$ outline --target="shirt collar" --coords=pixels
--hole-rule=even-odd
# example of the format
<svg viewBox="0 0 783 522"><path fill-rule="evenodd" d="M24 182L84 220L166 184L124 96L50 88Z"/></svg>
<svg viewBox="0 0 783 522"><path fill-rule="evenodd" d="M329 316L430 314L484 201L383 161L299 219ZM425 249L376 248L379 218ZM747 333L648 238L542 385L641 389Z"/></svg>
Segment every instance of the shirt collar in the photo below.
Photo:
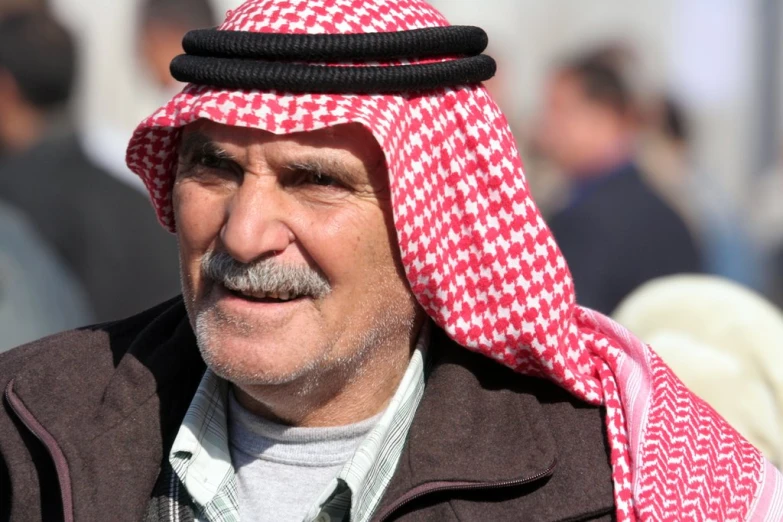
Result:
<svg viewBox="0 0 783 522"><path fill-rule="evenodd" d="M351 520L359 521L368 520L378 505L393 474L402 451L406 436L424 391L426 355L429 347L430 327L428 320L422 328L409 364L387 408L375 426L311 509L307 518L315 518L320 511L329 509L329 504L339 505L347 500L344 493L340 499L340 490L347 494L351 512ZM228 383L207 368L180 427L169 454L169 461L197 507L204 510L216 502L227 507L220 507L222 513L238 511L235 492L231 491L234 473L229 450L227 421Z"/></svg>
<svg viewBox="0 0 783 522"><path fill-rule="evenodd" d="M426 376L427 349L429 345L430 329L429 322L425 322L420 333L417 344L406 371L387 408L375 426L360 445L352 458L348 460L331 486L326 488L322 497L310 511L313 519L318 513L316 507L326 508L323 504L342 481L347 485L351 496L351 521L360 521L369 520L378 505L391 479L403 449L405 439L424 391Z"/></svg>
<svg viewBox="0 0 783 522"><path fill-rule="evenodd" d="M227 474L234 474L229 450L226 411L228 384L207 368L172 446L169 456L169 460L194 502L200 506L205 506L216 496L222 485Z"/></svg>

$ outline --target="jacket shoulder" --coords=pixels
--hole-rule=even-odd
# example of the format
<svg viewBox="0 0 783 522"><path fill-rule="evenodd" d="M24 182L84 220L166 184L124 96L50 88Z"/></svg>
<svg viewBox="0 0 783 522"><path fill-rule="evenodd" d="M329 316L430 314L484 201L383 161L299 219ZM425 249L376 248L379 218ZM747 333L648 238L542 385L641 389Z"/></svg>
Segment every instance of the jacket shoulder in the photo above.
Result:
<svg viewBox="0 0 783 522"><path fill-rule="evenodd" d="M160 461L160 455L181 420L201 373L196 365L203 365L194 343L181 297L176 298L129 318L68 331L33 342L0 355L0 391L5 390L0 417L0 520L46 520L61 519L47 510L60 507L57 466L50 450L58 447L71 481L73 498L79 497L80 510L91 505L84 500L86 494L117 475L115 469L134 469L132 476L121 475L125 485L132 491L139 487L145 488ZM110 467L98 466L99 478L89 462L113 462ZM76 515L76 519L98 520L102 517ZM129 441L144 441L137 449ZM50 442L42 444L41 432Z"/></svg>
<svg viewBox="0 0 783 522"><path fill-rule="evenodd" d="M85 357L85 368L90 357L103 353L107 350L112 350L115 362L124 356L136 338L153 324L161 322L176 325L181 321L185 313L181 295L176 297L130 317L114 321L91 325L54 334L7 351L0 354L0 384L4 388L9 380L23 369L31 366L44 367L58 364L64 357L69 359L75 355Z"/></svg>

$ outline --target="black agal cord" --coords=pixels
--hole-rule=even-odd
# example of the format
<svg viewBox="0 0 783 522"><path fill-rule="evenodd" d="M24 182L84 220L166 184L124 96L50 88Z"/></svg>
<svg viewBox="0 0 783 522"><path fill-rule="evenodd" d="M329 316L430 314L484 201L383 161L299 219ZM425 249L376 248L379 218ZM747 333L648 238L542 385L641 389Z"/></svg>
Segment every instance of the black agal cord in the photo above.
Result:
<svg viewBox="0 0 783 522"><path fill-rule="evenodd" d="M435 88L478 83L493 77L497 65L492 58L480 53L487 47L487 35L481 28L466 26L451 26L385 33L345 34L291 34L220 31L213 29L191 31L184 36L183 47L187 54L176 57L171 64L172 75L179 81L235 89L277 90L296 93L379 93L430 90ZM406 59L411 65L386 65L377 62ZM429 63L414 63L423 59Z"/></svg>

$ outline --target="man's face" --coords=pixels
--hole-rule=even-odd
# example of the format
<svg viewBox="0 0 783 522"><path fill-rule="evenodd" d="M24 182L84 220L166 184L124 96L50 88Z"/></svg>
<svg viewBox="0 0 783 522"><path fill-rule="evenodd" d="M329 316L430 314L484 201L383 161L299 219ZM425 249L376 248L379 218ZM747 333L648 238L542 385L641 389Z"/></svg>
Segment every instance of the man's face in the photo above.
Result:
<svg viewBox="0 0 783 522"><path fill-rule="evenodd" d="M537 143L544 153L569 174L579 174L581 170L592 168L595 163L600 163L607 151L614 152L614 148L626 132L623 121L611 109L587 99L577 77L562 72L551 80L546 91L541 120L536 137Z"/></svg>
<svg viewBox="0 0 783 522"><path fill-rule="evenodd" d="M282 384L342 371L357 371L369 353L382 358L384 347L406 342L420 312L403 275L393 227L387 174L382 151L368 130L357 124L341 125L322 130L279 136L264 131L225 126L202 120L185 127L173 197L179 243L185 301L206 363L221 376L237 384L258 385Z"/></svg>

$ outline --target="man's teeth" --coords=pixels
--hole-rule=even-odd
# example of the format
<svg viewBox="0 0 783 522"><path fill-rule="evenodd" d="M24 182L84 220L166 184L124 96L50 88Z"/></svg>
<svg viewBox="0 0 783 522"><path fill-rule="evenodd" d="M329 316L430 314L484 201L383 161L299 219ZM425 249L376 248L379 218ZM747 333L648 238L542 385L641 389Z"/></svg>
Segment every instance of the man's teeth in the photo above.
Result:
<svg viewBox="0 0 783 522"><path fill-rule="evenodd" d="M286 301L297 298L298 296L288 292L263 292L255 293L239 291L244 296L255 299L262 299L266 298L275 299L283 301Z"/></svg>

